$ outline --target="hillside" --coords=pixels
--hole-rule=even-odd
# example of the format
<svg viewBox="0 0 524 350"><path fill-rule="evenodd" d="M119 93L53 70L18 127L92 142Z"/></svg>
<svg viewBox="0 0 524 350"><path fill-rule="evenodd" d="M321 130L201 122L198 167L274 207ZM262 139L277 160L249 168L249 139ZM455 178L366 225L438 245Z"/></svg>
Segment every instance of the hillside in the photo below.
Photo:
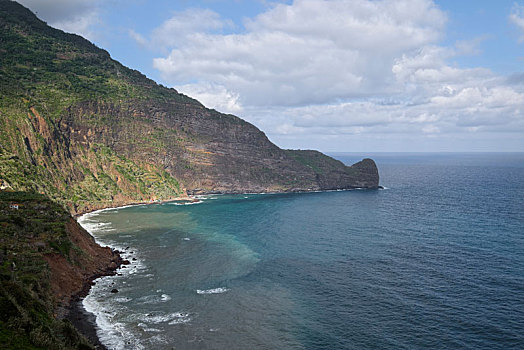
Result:
<svg viewBox="0 0 524 350"><path fill-rule="evenodd" d="M81 37L51 28L18 3L6 0L0 0L0 184L18 190L31 190L43 193L66 206L73 214L91 209L141 201L163 200L196 193L281 192L353 188L358 187L377 188L379 177L374 161L368 160L349 167L318 152L283 150L270 142L263 132L240 118L205 108L201 103L172 89L160 86L137 71L129 69L112 59L109 54Z"/></svg>
<svg viewBox="0 0 524 350"><path fill-rule="evenodd" d="M112 252L110 248L103 248L97 245L94 240L70 215L65 209L41 195L33 193L0 191L0 309L2 314L0 318L0 349L88 349L92 347L64 317L71 297L82 292L93 278L102 275L112 274L121 261L119 256Z"/></svg>

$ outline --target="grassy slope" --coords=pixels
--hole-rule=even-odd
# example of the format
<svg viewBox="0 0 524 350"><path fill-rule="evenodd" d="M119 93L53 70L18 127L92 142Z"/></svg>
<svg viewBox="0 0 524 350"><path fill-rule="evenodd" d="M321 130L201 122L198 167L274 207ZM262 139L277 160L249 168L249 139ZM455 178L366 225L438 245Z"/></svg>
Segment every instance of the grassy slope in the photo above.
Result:
<svg viewBox="0 0 524 350"><path fill-rule="evenodd" d="M104 146L82 149L73 155L68 147L68 140L60 139L59 119L70 106L86 101L102 101L120 104L130 101L137 104L141 100L168 100L200 105L197 101L154 83L138 72L127 68L110 58L109 54L79 36L65 33L50 27L19 5L10 1L0 0L0 175L14 188L42 192L65 205L73 212L80 211L86 203L110 202L121 197L131 200L140 201L159 198L164 199L175 197L182 193L179 182L163 170L133 161ZM93 115L92 123L110 125L115 122L104 116Z"/></svg>

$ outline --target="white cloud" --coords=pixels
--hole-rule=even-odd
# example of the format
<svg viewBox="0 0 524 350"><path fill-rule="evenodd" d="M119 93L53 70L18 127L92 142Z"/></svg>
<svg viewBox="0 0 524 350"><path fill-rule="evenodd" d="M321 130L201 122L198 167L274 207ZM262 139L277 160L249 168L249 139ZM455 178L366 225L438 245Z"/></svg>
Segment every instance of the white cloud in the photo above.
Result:
<svg viewBox="0 0 524 350"><path fill-rule="evenodd" d="M279 4L262 14L245 22L245 33L224 35L210 32L203 27L191 32L171 30L170 20L160 26L153 34L152 40L164 43L171 51L168 56L155 59L154 66L161 71L165 79L177 85L195 80L213 82L224 86L229 90L239 92L242 103L253 105L300 105L308 103L325 103L340 99L396 92L390 65L401 54L434 42L439 38L446 20L445 15L427 0L377 1L361 0L357 1L337 0L328 1L314 0L301 0L289 5ZM220 28L217 15L212 16L208 11L201 15L212 18L212 29ZM188 17L180 13L173 22L178 23L177 17ZM176 37L176 43L164 38Z"/></svg>
<svg viewBox="0 0 524 350"><path fill-rule="evenodd" d="M518 27L521 32L521 35L519 39L519 42L524 42L524 5L520 5L516 3L512 6L512 11L509 17L510 21Z"/></svg>
<svg viewBox="0 0 524 350"><path fill-rule="evenodd" d="M131 28L128 32L129 36L134 40L140 45L142 46L146 46L149 44L147 39L142 35L138 33L132 29Z"/></svg>
<svg viewBox="0 0 524 350"><path fill-rule="evenodd" d="M446 15L429 0L374 1L368 0L296 0L290 5L278 4L254 18L245 20L245 32L234 34L215 33L228 24L215 13L205 12L202 16L211 18L209 27L199 27L188 20L190 31L177 29L184 34L173 41L165 40L176 33L166 22L154 32L151 40L164 44L169 53L154 60L154 65L168 81L179 88L180 84L195 89L181 90L220 110L232 112L237 108L244 118L254 123L284 145L286 140L328 140L344 144L344 135L373 138L377 135L419 135L431 138L459 135L505 132L524 132L524 84L520 84L519 75L511 79L499 76L484 68L462 68L449 63L455 56L480 54L479 45L485 40L485 36L458 42L452 47L443 47L439 43L445 29ZM174 18L188 17L182 13Z"/></svg>
<svg viewBox="0 0 524 350"><path fill-rule="evenodd" d="M222 20L216 12L208 9L188 9L184 11L176 13L169 19L153 31L152 36L152 44L158 47L176 47L180 45L189 45L188 38L190 39L194 33L198 33L217 30L221 29L225 27L232 26L231 22L226 20Z"/></svg>
<svg viewBox="0 0 524 350"><path fill-rule="evenodd" d="M99 15L96 11L92 11L87 13L77 16L71 18L71 19L50 23L50 25L54 27L62 30L69 33L74 33L82 36L92 41L96 38L96 35L92 28L96 25L100 23Z"/></svg>
<svg viewBox="0 0 524 350"><path fill-rule="evenodd" d="M100 23L98 8L100 4L100 0L19 0L20 3L33 11L41 19L45 21L50 25L54 27L71 33L75 33L85 37L91 40L95 37L93 27Z"/></svg>
<svg viewBox="0 0 524 350"><path fill-rule="evenodd" d="M229 91L223 86L207 83L203 84L190 84L175 86L175 89L182 93L192 97L203 103L206 107L218 110L225 113L237 114L243 111L243 109L239 101L239 94Z"/></svg>

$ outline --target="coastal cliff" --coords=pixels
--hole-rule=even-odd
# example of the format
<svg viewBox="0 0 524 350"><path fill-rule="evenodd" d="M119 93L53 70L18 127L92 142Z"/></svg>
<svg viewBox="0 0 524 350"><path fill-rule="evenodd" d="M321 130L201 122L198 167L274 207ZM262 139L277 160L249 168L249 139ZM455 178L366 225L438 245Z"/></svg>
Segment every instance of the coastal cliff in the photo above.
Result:
<svg viewBox="0 0 524 350"><path fill-rule="evenodd" d="M101 276L114 274L121 262L120 256L107 247L100 247L89 233L84 230L64 208L41 195L35 193L0 191L0 308L2 312L0 319L0 348L15 349L88 349L92 347L65 318L70 304L73 299L84 295L94 279Z"/></svg>
<svg viewBox="0 0 524 350"><path fill-rule="evenodd" d="M196 100L157 84L137 71L127 68L111 58L109 54L81 37L49 27L28 10L16 2L0 0L0 160L1 180L15 190L32 190L43 193L67 207L73 213L120 204L171 199L190 194L208 193L271 192L287 192L378 187L379 177L375 164L371 159L349 167L317 151L282 150L275 145L255 126L235 116L208 109Z"/></svg>

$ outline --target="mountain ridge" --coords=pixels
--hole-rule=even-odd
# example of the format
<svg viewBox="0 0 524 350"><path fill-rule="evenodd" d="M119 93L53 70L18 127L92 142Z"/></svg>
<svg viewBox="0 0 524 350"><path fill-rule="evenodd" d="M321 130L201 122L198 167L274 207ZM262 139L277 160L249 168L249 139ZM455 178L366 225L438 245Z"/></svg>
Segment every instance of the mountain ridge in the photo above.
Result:
<svg viewBox="0 0 524 350"><path fill-rule="evenodd" d="M109 53L79 36L51 28L24 7L13 1L0 0L0 94L0 169L3 175L0 180L16 190L31 190L43 193L64 205L74 214L92 209L130 203L173 199L187 194L259 192L290 192L361 188L378 188L379 176L374 161L366 159L350 167L317 151L283 150L272 143L265 134L253 125L235 116L204 107L201 103L172 89L157 84L137 71L128 68L111 58Z"/></svg>

